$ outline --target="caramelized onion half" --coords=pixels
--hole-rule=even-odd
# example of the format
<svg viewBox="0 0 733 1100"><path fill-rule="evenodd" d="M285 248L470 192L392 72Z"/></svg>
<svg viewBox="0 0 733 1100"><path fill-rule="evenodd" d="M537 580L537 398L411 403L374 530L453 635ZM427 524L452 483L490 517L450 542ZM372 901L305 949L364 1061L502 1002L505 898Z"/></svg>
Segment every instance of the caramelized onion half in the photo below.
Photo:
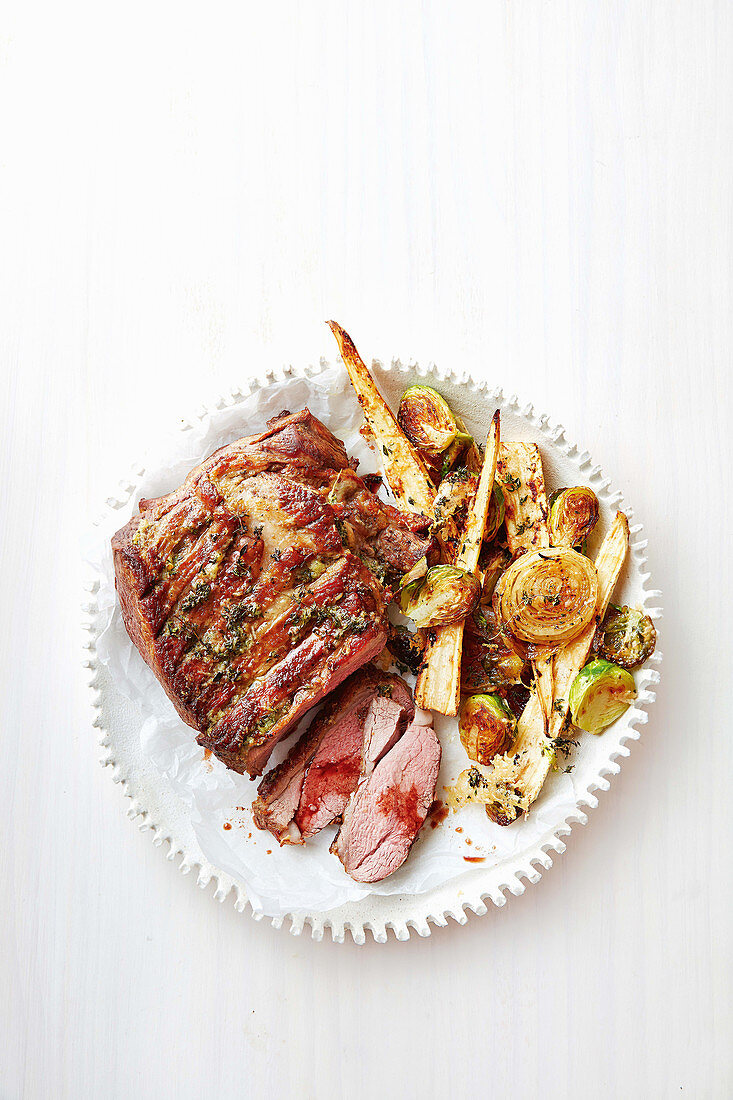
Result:
<svg viewBox="0 0 733 1100"><path fill-rule="evenodd" d="M598 599L598 577L593 563L576 551L562 547L544 549L522 555L500 577L495 588L493 600L494 611L503 630L511 640L533 646L553 647L565 644L578 636L593 619Z"/></svg>

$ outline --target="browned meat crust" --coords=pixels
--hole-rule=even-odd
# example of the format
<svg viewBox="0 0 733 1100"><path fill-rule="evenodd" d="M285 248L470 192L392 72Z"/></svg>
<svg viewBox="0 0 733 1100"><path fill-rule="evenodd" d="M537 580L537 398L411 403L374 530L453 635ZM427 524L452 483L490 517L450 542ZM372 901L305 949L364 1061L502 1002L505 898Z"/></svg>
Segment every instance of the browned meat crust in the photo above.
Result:
<svg viewBox="0 0 733 1100"><path fill-rule="evenodd" d="M301 715L384 647L389 587L433 547L426 518L405 515L378 500L351 467L343 445L307 410L276 419L265 433L223 447L191 472L179 489L165 497L140 503L140 511L112 540L117 587L126 629L186 723L200 732L199 740L233 769L260 775L275 744L294 727Z"/></svg>

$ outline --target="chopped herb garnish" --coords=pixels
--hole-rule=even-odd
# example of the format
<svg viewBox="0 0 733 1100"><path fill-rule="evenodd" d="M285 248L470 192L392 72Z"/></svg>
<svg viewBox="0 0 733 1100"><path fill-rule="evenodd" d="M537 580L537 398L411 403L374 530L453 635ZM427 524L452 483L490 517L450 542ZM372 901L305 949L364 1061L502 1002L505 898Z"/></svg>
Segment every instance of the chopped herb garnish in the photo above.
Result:
<svg viewBox="0 0 733 1100"><path fill-rule="evenodd" d="M211 594L211 586L206 583L199 583L191 588L191 589L183 599L180 606L182 611L187 611L191 610L209 598Z"/></svg>

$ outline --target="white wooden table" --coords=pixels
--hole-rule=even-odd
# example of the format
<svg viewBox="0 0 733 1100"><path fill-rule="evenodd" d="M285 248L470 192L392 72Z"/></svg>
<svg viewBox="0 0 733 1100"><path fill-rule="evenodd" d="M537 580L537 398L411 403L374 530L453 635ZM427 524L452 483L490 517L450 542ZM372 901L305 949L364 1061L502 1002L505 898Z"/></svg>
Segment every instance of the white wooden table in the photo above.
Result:
<svg viewBox="0 0 733 1100"><path fill-rule="evenodd" d="M11 0L0 30L1 581L0 1097L45 1098L496 1096L559 1098L729 1097L733 1092L731 1053L731 477L733 6L727 0L325 4L47 3ZM80 668L80 540L99 507L154 433L242 377L249 364L315 361L334 352L323 321L332 315L346 325L366 356L429 359L482 373L563 421L622 486L650 533L650 566L665 598L663 681L650 723L609 792L549 873L503 909L407 943L345 945L291 938L198 891L126 818L121 793L99 767Z"/></svg>

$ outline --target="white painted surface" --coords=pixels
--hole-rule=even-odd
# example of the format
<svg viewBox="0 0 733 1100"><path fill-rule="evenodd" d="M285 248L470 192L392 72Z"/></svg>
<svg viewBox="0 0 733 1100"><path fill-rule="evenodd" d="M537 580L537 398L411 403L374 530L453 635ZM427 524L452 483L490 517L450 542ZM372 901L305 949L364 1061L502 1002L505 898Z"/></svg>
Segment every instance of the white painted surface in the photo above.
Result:
<svg viewBox="0 0 733 1100"><path fill-rule="evenodd" d="M518 1097L729 1097L731 1090L730 680L731 400L732 315L733 7L725 1L441 4L53 5L12 1L0 34L0 296L2 360L1 800L0 1085L1 1097L350 1097L496 1094ZM664 679L650 724L607 795L548 875L501 911L411 942L357 947L299 940L243 917L197 890L126 820L121 795L97 764L77 652L81 533L152 434L240 376L244 364L313 360L333 352L323 318L344 322L367 357L413 356L478 370L548 410L592 450L633 502L651 537L650 566L664 593Z"/></svg>

